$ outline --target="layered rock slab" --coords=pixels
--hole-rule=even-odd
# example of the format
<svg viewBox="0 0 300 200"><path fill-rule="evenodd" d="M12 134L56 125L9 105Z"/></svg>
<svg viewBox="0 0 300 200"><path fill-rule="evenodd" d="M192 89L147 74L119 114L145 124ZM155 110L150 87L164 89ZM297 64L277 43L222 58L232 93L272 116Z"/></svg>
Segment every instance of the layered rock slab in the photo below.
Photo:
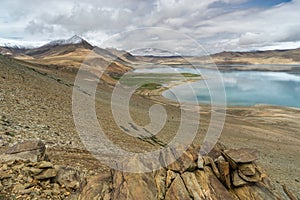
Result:
<svg viewBox="0 0 300 200"><path fill-rule="evenodd" d="M231 149L227 150L219 147L213 149L212 153L205 156L198 157L199 147L191 146L174 162L165 166L160 169L153 172L141 173L131 173L118 170L111 170L111 173L98 175L87 179L83 177L79 171L69 167L55 165L48 160L45 151L45 146L38 141L30 141L13 146L0 156L0 189L8 195L16 195L26 198L34 198L41 195L46 198L57 199L66 198L84 200L92 199L117 200L131 200L156 199L161 200L165 199L169 200L173 199L184 200L227 200L242 199L250 200L281 199L294 199L294 196L285 185L282 190L288 195L282 196L282 192L276 191L266 173L255 162L258 158L257 151L249 149ZM135 156L129 160L121 163L131 165L137 162L137 167L146 166L152 166L151 161L138 161ZM161 161L167 164L166 159L170 159L174 154L174 149L170 149L168 155L163 155ZM25 152L32 154L34 151L37 155L34 160L39 160L35 163ZM201 158L201 167L197 167L198 158ZM10 160L4 160L11 155Z"/></svg>

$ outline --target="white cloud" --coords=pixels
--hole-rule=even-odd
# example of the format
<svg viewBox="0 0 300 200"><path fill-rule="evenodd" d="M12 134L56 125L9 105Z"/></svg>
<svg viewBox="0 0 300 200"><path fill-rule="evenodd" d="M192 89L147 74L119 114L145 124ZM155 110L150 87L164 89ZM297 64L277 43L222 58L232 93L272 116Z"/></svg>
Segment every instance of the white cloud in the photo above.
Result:
<svg viewBox="0 0 300 200"><path fill-rule="evenodd" d="M46 2L34 0L28 1L16 1L2 0L0 4L0 37L10 39L17 37L27 41L41 41L69 37L75 34L83 35L86 39L90 40L95 44L99 44L114 34L143 27L161 27L174 30L193 38L211 53L224 50L248 50L270 48L290 45L294 47L300 40L300 1L296 0L272 7L242 8L238 5L248 0L208 0L204 1L186 0L163 0L149 1L131 0L127 1L117 0L112 1L102 0L97 1L89 0L83 2L78 0L73 1L69 0L63 1L55 0ZM119 41L132 47L136 44L141 45L141 43L149 38L159 38L161 33L164 41L160 43L162 47L167 46L175 51L185 52L187 54L195 50L196 46L186 39L173 37L167 40L165 31L161 32L157 29L158 33L144 33L144 35L134 34L135 38L131 38L127 41ZM148 40L145 44L155 46L155 41Z"/></svg>

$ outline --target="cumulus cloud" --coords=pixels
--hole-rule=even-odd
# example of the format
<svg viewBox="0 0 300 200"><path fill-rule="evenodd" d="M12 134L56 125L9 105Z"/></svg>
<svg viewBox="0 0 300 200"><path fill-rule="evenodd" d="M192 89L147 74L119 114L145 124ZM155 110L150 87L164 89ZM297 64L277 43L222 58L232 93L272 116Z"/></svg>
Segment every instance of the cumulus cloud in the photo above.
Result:
<svg viewBox="0 0 300 200"><path fill-rule="evenodd" d="M133 49L135 44L155 46L160 42L161 47L166 47L185 54L190 54L197 49L195 41L211 53L226 50L249 50L281 47L285 48L291 43L293 47L300 42L300 1L296 0L273 6L263 7L258 5L244 6L249 0L208 0L204 1L186 0L161 0L149 1L131 0L127 1L119 0L110 1L104 0L95 1L91 0L84 1L74 0L58 1L60 0L46 1L31 0L27 1L16 1L2 0L0 4L0 38L20 37L24 41L43 41L69 37L78 34L98 45L110 38L112 35L144 27L160 27L164 29L154 29L158 32L148 31L134 32L132 36L117 40L125 47ZM172 30L177 32L167 38L171 34ZM183 33L187 37L180 37Z"/></svg>

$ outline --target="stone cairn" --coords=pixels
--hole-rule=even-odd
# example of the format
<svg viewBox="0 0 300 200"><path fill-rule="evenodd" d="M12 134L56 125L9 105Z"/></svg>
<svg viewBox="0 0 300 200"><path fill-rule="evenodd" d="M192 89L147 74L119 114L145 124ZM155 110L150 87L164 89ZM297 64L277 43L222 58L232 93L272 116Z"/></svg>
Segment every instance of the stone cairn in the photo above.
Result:
<svg viewBox="0 0 300 200"><path fill-rule="evenodd" d="M184 200L238 200L297 199L285 186L282 191L277 191L272 185L270 180L262 169L256 163L258 156L257 151L250 149L230 149L226 150L223 145L217 144L207 156L199 157L200 147L190 146L179 159L166 167L154 172L148 173L128 173L111 169L111 173L97 175L87 179L77 170L67 167L55 165L51 163L45 153L45 145L39 141L27 141L13 146L0 156L0 199L50 199L111 200L135 199ZM170 147L168 155L161 155L163 163L175 153ZM134 157L130 162L134 161ZM152 163L144 163L147 165Z"/></svg>

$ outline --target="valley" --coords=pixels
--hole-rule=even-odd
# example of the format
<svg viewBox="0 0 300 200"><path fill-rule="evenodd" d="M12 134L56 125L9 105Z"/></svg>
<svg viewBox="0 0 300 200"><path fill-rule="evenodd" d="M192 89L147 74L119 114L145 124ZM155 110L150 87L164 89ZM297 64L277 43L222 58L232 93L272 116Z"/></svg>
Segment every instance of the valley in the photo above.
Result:
<svg viewBox="0 0 300 200"><path fill-rule="evenodd" d="M38 48L24 51L12 50L3 46L1 52L6 55L0 55L0 99L1 103L0 148L2 152L17 142L36 139L42 140L46 145L49 156L54 163L72 166L81 171L87 176L109 172L109 168L95 158L87 151L78 134L74 123L72 109L72 95L76 74L82 64L88 64L89 73L102 80L97 84L95 107L99 122L108 138L116 145L129 151L136 152L152 151L161 148L161 144L167 144L175 135L180 121L181 114L177 104L169 101L162 97L154 98L139 94L131 95L130 110L133 120L138 124L142 126L151 122L147 112L154 103L164 106L168 115L167 122L164 127L154 140L132 137L118 127L114 120L111 109L111 95L114 87L122 75L132 70L135 66L145 64L184 64L185 60L178 58L137 57L127 52L109 49L95 49L86 41L72 38L65 42L60 43L56 42ZM227 108L226 121L219 141L229 148L254 148L260 152L259 164L264 167L277 189L282 190L281 185L285 184L299 197L299 172L300 115L300 108L294 108L264 105L255 106L231 106ZM239 54L235 53L214 55L212 57L215 62L220 64L233 63L242 64L249 63L254 64L261 63L300 64L299 58L293 54L278 51L264 53L260 56L244 53ZM199 126L194 142L199 146L202 142L208 127L212 110L209 105L201 105ZM188 62L199 61L195 58L190 58ZM151 85L143 89L154 89ZM242 58L236 58L238 54Z"/></svg>

